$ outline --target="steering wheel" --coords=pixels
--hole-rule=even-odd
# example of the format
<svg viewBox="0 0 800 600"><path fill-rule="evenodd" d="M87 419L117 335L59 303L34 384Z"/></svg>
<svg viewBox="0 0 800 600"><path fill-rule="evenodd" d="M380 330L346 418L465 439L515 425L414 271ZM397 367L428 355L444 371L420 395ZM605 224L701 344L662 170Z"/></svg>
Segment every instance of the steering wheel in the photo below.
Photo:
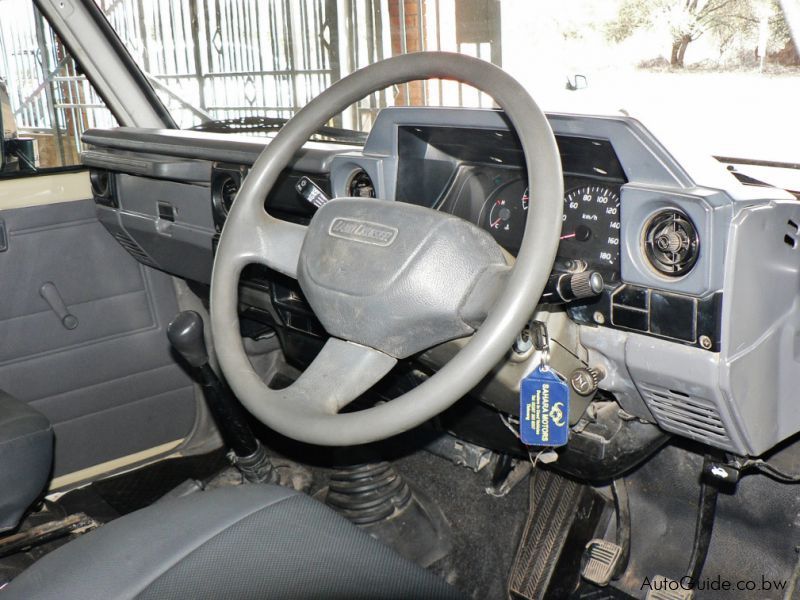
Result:
<svg viewBox="0 0 800 600"><path fill-rule="evenodd" d="M225 377L243 405L267 426L293 439L321 445L338 446L368 443L409 430L448 408L472 389L503 358L533 312L552 269L559 240L563 208L563 180L559 153L548 120L524 88L509 75L487 62L453 53L425 52L398 56L370 65L338 81L299 111L261 153L242 185L221 233L212 274L210 315L218 360ZM323 124L368 94L396 84L436 78L453 79L493 95L517 132L525 154L530 196L526 230L516 261L497 244L489 233L457 217L411 204L374 199L338 198L319 208L307 227L270 217L263 204L279 176L308 138ZM317 317L331 337L311 364L290 387L272 391L253 369L244 350L238 322L238 282L243 267L256 262L296 279ZM452 339L471 335L470 341L443 368L414 389L386 403L353 412L338 412L385 376L398 361Z"/></svg>

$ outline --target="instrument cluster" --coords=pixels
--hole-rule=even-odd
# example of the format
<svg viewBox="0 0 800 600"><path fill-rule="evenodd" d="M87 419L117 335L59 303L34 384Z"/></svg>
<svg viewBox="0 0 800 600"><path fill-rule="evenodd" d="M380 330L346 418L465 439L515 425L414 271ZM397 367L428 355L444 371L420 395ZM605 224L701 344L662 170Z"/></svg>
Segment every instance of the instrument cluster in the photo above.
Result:
<svg viewBox="0 0 800 600"><path fill-rule="evenodd" d="M569 177L565 183L564 210L561 237L558 253L559 258L567 260L583 260L589 267L611 273L619 271L620 243L620 207L619 186ZM499 243L512 253L519 249L525 229L529 200L527 182L521 178L503 184L491 192L484 202L477 223L491 233Z"/></svg>
<svg viewBox="0 0 800 600"><path fill-rule="evenodd" d="M564 210L560 245L557 256L561 264L574 264L579 261L590 269L602 272L607 281L618 279L620 255L620 182L610 182L583 176L565 175ZM522 170L481 165L462 165L449 191L441 200L440 209L469 220L491 233L498 243L514 255L519 250L524 234L529 205L528 183Z"/></svg>
<svg viewBox="0 0 800 600"><path fill-rule="evenodd" d="M522 150L513 132L493 129L470 129L455 127L398 127L398 183L396 200L437 208L470 221L490 232L503 247L514 255L519 249L523 238L530 200ZM621 236L620 205L620 188L627 181L615 151L608 140L568 136L556 136L561 156L565 190L563 220L557 266L578 266L602 272L606 281L619 280Z"/></svg>

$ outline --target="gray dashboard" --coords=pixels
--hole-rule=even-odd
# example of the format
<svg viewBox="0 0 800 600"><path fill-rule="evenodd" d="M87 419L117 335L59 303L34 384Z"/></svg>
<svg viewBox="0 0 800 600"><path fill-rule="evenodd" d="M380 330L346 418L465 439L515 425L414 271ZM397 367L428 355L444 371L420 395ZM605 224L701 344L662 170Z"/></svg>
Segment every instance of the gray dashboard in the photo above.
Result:
<svg viewBox="0 0 800 600"><path fill-rule="evenodd" d="M720 165L704 159L676 159L681 153L667 149L637 121L622 117L594 117L554 114L548 116L555 134L563 139L588 140L610 145L625 175L612 183L619 192L618 242L619 260L601 296L566 307L587 363L607 372L599 387L613 394L623 409L636 417L658 423L664 430L743 455L759 455L800 430L800 413L794 410L794 383L800 357L800 314L797 301L800 269L800 204L781 190L743 186ZM126 249L140 261L183 278L207 284L210 280L214 246L225 217L218 197L229 180L240 181L268 141L264 139L193 132L122 128L86 132L83 140L92 147L82 157L92 171L93 190L100 220ZM502 114L493 110L393 108L380 112L364 147L309 143L265 203L266 209L284 218L306 223L314 213L295 193L295 184L305 175L334 196L349 195L355 175L366 174L377 197L397 199L403 156L398 138L406 128L501 132L509 130ZM676 260L664 271L658 244L683 243L692 256L670 247L663 251ZM422 160L443 154L431 144L420 151ZM473 168L474 161L453 159L453 164ZM648 238L648 230L670 234Z"/></svg>

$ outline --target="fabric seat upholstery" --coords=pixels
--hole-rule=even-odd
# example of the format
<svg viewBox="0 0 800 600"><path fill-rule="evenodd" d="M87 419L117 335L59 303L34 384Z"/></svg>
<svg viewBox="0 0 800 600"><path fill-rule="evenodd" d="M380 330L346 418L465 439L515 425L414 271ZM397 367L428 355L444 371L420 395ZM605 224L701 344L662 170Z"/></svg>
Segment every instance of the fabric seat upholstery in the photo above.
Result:
<svg viewBox="0 0 800 600"><path fill-rule="evenodd" d="M208 598L237 600L250 599L332 598L351 599L462 598L461 594L441 579L415 565L312 498L276 486L250 485L196 493L185 498L161 502L112 522L65 545L36 562L0 593L2 600L79 598L83 600Z"/></svg>

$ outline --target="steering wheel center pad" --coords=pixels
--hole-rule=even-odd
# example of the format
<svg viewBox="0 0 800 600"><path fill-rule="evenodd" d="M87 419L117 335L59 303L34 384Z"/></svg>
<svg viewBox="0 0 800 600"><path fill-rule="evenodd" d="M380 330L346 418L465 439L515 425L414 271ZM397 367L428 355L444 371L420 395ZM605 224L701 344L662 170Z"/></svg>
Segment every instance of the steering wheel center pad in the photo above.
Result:
<svg viewBox="0 0 800 600"><path fill-rule="evenodd" d="M299 259L298 281L317 317L331 335L377 349L396 358L404 358L446 341L473 333L475 324L483 319L500 286L496 283L510 268L505 254L489 234L468 222L448 214L408 204L370 199L347 198L330 201L316 213L309 226Z"/></svg>

